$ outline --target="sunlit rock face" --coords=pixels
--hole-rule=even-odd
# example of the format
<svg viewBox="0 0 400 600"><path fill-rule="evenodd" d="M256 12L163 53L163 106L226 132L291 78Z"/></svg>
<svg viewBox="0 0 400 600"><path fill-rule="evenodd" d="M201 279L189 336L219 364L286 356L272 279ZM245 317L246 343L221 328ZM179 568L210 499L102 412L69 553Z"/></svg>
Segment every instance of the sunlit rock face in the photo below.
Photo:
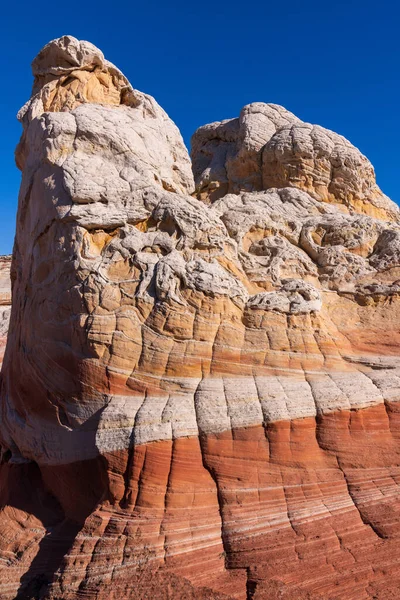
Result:
<svg viewBox="0 0 400 600"><path fill-rule="evenodd" d="M374 169L368 159L344 137L317 125L302 122L290 112L277 104L253 103L243 108L238 118L210 124L198 129L192 139L192 155L197 197L206 200L215 200L228 193L292 187L303 190L318 200L339 205L340 210L346 214L365 214L379 219L398 220L398 207L377 187Z"/></svg>
<svg viewBox="0 0 400 600"><path fill-rule="evenodd" d="M91 44L65 36L46 45L33 63L33 96L18 114L24 129L16 156L22 177L12 269L13 307L1 379L0 556L0 597L56 600L125 598L186 599L381 599L393 597L400 584L399 555L400 365L399 357L400 231L398 208L376 186L372 166L347 140L327 130L306 124L280 106L257 103L244 107L239 118L205 126L193 135L193 169L178 129L152 98L133 89L122 73Z"/></svg>
<svg viewBox="0 0 400 600"><path fill-rule="evenodd" d="M10 278L11 256L0 256L0 368L3 359L6 342L9 323L11 308L11 283Z"/></svg>

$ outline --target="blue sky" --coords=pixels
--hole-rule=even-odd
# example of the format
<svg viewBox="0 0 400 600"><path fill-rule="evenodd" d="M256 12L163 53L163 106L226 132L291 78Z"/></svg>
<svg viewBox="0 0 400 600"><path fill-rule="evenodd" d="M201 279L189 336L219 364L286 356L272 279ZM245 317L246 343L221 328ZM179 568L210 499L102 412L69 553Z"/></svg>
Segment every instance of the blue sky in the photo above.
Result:
<svg viewBox="0 0 400 600"><path fill-rule="evenodd" d="M243 105L257 100L282 104L302 119L335 130L348 138L366 154L375 166L379 185L393 199L399 203L398 174L400 127L398 109L400 88L398 26L400 12L396 0L353 0L332 2L287 0L283 2L258 0L246 3L224 0L139 2L135 1L33 4L24 0L20 2L6 2L1 14L0 40L2 63L0 170L0 201L1 219L0 254L11 253L15 226L15 215L20 175L14 164L13 152L20 135L20 126L15 118L16 111L29 98L32 81L29 64L42 46L51 39L66 34L91 41L102 49L106 57L122 70L135 88L153 95L178 125L188 145L197 126L213 121L237 116Z"/></svg>

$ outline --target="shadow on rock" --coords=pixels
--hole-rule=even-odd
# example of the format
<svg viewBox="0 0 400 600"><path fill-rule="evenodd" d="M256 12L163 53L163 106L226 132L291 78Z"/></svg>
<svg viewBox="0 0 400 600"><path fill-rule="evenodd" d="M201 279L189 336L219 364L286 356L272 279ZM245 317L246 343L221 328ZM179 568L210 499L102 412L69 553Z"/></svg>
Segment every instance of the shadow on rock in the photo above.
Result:
<svg viewBox="0 0 400 600"><path fill-rule="evenodd" d="M74 543L76 537L83 527L87 518L101 502L107 499L109 493L106 466L102 457L98 456L94 459L63 465L50 465L40 466L33 462L22 464L5 463L0 468L0 511L8 507L14 508L38 519L46 530L44 537L40 540L37 553L27 570L21 578L19 588L14 600L37 600L45 598L50 584L56 580L57 573L63 571L66 558Z"/></svg>

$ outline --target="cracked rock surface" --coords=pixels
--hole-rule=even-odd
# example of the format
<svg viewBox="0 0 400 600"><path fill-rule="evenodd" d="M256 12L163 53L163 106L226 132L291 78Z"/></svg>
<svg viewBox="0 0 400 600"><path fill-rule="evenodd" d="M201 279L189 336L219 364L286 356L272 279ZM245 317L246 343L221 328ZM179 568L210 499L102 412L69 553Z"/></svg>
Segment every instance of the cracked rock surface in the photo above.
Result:
<svg viewBox="0 0 400 600"><path fill-rule="evenodd" d="M400 585L399 557L400 361L398 357L400 289L400 215L397 206L379 190L370 161L340 135L302 121L281 106L256 102L243 108L239 118L203 126L192 137L192 164L178 129L152 97L133 89L126 77L91 44L66 35L45 45L33 63L34 86L31 98L18 114L24 130L15 156L22 175L12 267L12 314L1 378L0 465L0 598L55 600L124 598L291 599L359 600L391 598ZM0 257L0 341L4 345L10 309L9 258Z"/></svg>

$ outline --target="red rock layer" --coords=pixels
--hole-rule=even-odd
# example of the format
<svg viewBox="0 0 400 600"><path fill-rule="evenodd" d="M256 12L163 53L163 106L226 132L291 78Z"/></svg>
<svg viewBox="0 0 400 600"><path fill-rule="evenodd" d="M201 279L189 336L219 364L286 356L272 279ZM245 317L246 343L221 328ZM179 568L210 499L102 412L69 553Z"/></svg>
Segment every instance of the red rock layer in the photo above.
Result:
<svg viewBox="0 0 400 600"><path fill-rule="evenodd" d="M251 598L260 600L265 598L354 600L395 598L400 585L399 553L400 409L396 403L354 411L341 411L316 419L309 418L238 430L205 437L152 443L77 464L39 468L33 463L19 465L3 464L0 527L0 598L96 599L117 598ZM76 497L77 486L72 485L78 475L82 484L80 497Z"/></svg>

